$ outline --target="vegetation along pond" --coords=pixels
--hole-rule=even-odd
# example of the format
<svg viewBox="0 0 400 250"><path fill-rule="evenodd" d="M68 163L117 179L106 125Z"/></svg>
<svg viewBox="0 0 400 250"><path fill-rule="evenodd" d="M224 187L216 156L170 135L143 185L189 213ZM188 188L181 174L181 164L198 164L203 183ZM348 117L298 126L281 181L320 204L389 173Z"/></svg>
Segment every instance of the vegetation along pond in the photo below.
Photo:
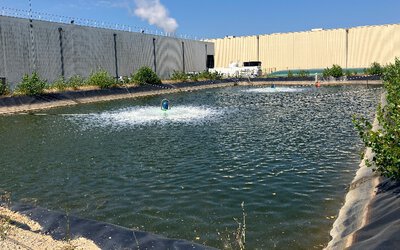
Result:
<svg viewBox="0 0 400 250"><path fill-rule="evenodd" d="M242 220L242 201L246 215L246 246L250 249L302 249L321 248L330 240L329 231L344 199L346 188L353 178L360 162L361 143L351 121L353 114L360 114L373 119L382 89L363 86L331 87L316 88L312 87L273 88L252 86L217 89L74 106L41 111L33 115L0 116L0 189L12 192L12 201L22 201L88 218L155 233L168 237L189 240L219 248L230 248L235 240L234 234ZM169 98L171 109L165 112L159 108L162 98Z"/></svg>

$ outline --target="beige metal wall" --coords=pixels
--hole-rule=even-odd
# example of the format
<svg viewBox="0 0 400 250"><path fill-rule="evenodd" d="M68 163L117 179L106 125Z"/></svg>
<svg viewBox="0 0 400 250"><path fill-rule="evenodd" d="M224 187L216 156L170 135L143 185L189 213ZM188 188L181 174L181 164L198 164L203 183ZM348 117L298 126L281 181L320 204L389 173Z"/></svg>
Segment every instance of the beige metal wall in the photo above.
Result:
<svg viewBox="0 0 400 250"><path fill-rule="evenodd" d="M378 62L384 65L393 62L395 57L400 57L400 24L387 25L358 27L347 29L337 29L275 34L255 36L226 38L209 40L215 44L215 63L216 67L226 67L232 62L240 62L261 60L263 72L271 72L280 70L297 69L314 69L325 68L337 64L344 68L361 68L370 66L372 62Z"/></svg>
<svg viewBox="0 0 400 250"><path fill-rule="evenodd" d="M257 42L257 36L249 36L247 37L237 37L220 39L210 40L210 42L214 42L215 56L215 67L227 67L231 63L235 62L254 61L258 61Z"/></svg>
<svg viewBox="0 0 400 250"><path fill-rule="evenodd" d="M349 29L349 37L348 35L349 42L348 65L350 67L368 67L373 62L377 62L384 65L393 62L395 57L400 57L400 25L385 25L383 26L374 26L358 27Z"/></svg>

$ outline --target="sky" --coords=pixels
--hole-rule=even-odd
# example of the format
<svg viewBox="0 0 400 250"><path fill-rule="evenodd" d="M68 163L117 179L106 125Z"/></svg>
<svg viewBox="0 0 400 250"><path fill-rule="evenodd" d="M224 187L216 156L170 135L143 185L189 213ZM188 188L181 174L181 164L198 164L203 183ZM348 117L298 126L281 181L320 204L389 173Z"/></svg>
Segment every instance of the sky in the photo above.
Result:
<svg viewBox="0 0 400 250"><path fill-rule="evenodd" d="M156 30L199 39L214 38L221 38L227 36L239 36L304 31L316 28L330 29L335 28L346 28L358 26L400 23L400 0L337 0L333 1L323 0L192 0L70 0L66 1L54 0L31 0L32 11L41 13L93 20L115 24L126 25L136 28L155 31ZM14 9L29 10L29 0L0 0L0 7L7 10Z"/></svg>

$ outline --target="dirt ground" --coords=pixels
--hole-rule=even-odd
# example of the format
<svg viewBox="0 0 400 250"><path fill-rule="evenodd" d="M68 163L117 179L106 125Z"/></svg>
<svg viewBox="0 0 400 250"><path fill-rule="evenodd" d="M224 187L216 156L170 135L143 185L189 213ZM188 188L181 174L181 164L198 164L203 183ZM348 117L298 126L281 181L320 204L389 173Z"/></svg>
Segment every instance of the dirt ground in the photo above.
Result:
<svg viewBox="0 0 400 250"><path fill-rule="evenodd" d="M78 250L82 249L89 250L101 249L91 241L87 239L83 238L72 239L67 241L62 241L54 240L51 236L42 234L41 232L41 226L36 222L31 220L27 217L18 213L16 213L4 207L0 207L0 249L4 250L25 249L41 250L46 249L69 250L75 249Z"/></svg>

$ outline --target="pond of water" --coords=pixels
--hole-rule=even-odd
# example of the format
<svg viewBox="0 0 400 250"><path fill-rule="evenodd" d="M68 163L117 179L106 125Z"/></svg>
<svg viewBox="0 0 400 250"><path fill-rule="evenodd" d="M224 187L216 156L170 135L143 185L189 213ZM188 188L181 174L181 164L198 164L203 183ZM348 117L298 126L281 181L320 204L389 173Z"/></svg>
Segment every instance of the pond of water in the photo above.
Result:
<svg viewBox="0 0 400 250"><path fill-rule="evenodd" d="M345 189L352 179L358 167L362 145L351 122L352 114L362 114L372 120L382 89L356 86L316 88L306 87L275 88L263 87L234 87L99 103L42 111L34 115L0 116L0 189L11 191L14 200L35 203L40 206L56 210L66 211L79 216L155 233L169 237L189 240L219 248L230 248L243 213L241 206L243 201L246 215L246 246L250 249L303 249L320 248L330 240L329 231L346 193ZM170 111L160 110L160 102L164 97L170 100Z"/></svg>

